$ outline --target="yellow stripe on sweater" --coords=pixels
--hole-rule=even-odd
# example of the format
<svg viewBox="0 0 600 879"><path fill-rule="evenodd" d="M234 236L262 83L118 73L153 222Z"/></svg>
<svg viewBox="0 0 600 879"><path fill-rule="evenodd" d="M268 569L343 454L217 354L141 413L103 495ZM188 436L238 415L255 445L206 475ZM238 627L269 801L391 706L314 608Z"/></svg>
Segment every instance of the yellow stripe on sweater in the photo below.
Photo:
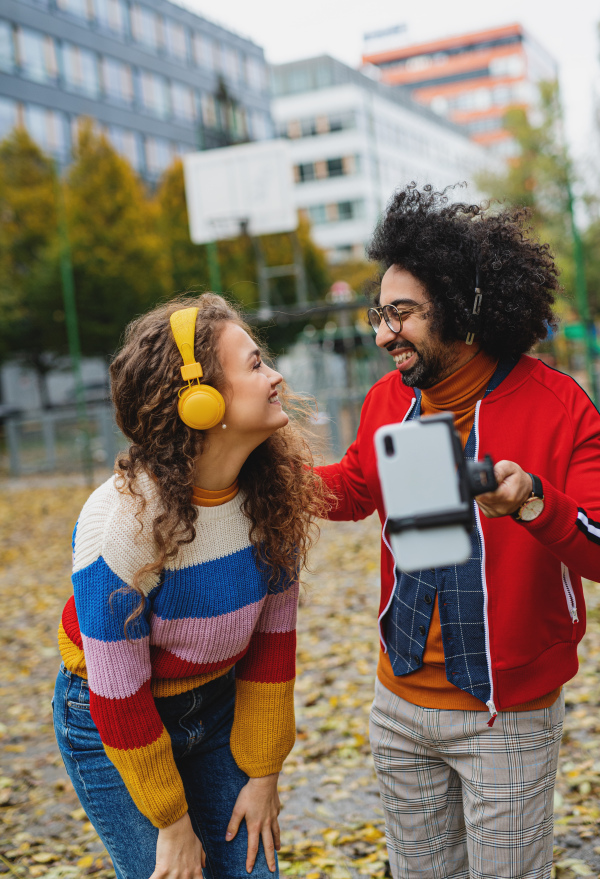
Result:
<svg viewBox="0 0 600 879"><path fill-rule="evenodd" d="M159 829L167 827L186 814L188 808L182 781L174 760L170 736L164 727L161 736L150 745L130 750L123 750L104 745L107 756L118 770L137 808Z"/></svg>
<svg viewBox="0 0 600 879"><path fill-rule="evenodd" d="M238 766L250 777L260 777L280 771L284 761L294 745L296 735L293 694L295 680L279 683L259 683L237 679L236 686L235 714L231 737L231 751Z"/></svg>
<svg viewBox="0 0 600 879"><path fill-rule="evenodd" d="M58 643L61 656L63 662L68 671L81 677L87 680L86 662L83 650L75 645L66 633L61 620L58 631Z"/></svg>

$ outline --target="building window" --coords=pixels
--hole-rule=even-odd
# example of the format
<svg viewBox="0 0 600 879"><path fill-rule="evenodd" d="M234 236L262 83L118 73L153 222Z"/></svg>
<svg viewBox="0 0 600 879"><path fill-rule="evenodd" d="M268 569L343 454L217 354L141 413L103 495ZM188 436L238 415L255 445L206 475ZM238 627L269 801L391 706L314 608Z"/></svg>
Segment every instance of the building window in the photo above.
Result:
<svg viewBox="0 0 600 879"><path fill-rule="evenodd" d="M165 47L169 55L187 64L188 56L186 34L185 29L182 25L167 18L165 21Z"/></svg>
<svg viewBox="0 0 600 879"><path fill-rule="evenodd" d="M315 205L308 208L308 213L310 221L315 225L319 225L328 222L327 214L325 205Z"/></svg>
<svg viewBox="0 0 600 879"><path fill-rule="evenodd" d="M167 82L163 77L143 70L140 74L140 90L142 103L145 108L160 118L164 119L168 117L169 113L169 103Z"/></svg>
<svg viewBox="0 0 600 879"><path fill-rule="evenodd" d="M320 225L328 223L343 222L355 219L361 216L363 211L363 203L360 201L348 201L337 203L331 203L324 205L313 205L308 208L308 216L311 222L315 225Z"/></svg>
<svg viewBox="0 0 600 879"><path fill-rule="evenodd" d="M18 28L17 35L18 61L23 75L30 79L41 83L56 81L58 71L56 57L55 44L51 37L23 28Z"/></svg>
<svg viewBox="0 0 600 879"><path fill-rule="evenodd" d="M263 61L253 56L249 56L246 63L247 80L250 88L258 92L264 92L267 87L267 76L266 67Z"/></svg>
<svg viewBox="0 0 600 879"><path fill-rule="evenodd" d="M5 138L17 124L17 103L11 100L3 97L0 100L0 139Z"/></svg>
<svg viewBox="0 0 600 879"><path fill-rule="evenodd" d="M239 56L236 50L229 46L223 45L221 49L221 68L223 73L230 81L237 82L241 77Z"/></svg>
<svg viewBox="0 0 600 879"><path fill-rule="evenodd" d="M172 162L176 157L178 153L176 145L168 141L161 138L151 137L146 137L146 166L149 173L153 176L159 176Z"/></svg>
<svg viewBox="0 0 600 879"><path fill-rule="evenodd" d="M101 64L103 88L105 95L109 98L128 105L132 105L134 96L132 72L129 66L114 59L103 57Z"/></svg>
<svg viewBox="0 0 600 879"><path fill-rule="evenodd" d="M174 82L171 87L171 98L173 113L174 117L186 121L193 121L195 118L195 109L194 92L189 86Z"/></svg>
<svg viewBox="0 0 600 879"><path fill-rule="evenodd" d="M333 177L342 176L344 173L343 159L341 158L327 160L327 177Z"/></svg>
<svg viewBox="0 0 600 879"><path fill-rule="evenodd" d="M131 7L131 20L132 34L135 41L153 50L157 50L159 46L159 23L158 16L152 11L142 6L136 4Z"/></svg>
<svg viewBox="0 0 600 879"><path fill-rule="evenodd" d="M211 39L205 35L197 32L192 33L192 45L194 62L197 67L214 70L213 48L213 44Z"/></svg>
<svg viewBox="0 0 600 879"><path fill-rule="evenodd" d="M314 163L309 163L299 164L295 169L295 176L298 182L309 182L315 179L315 170Z"/></svg>
<svg viewBox="0 0 600 879"><path fill-rule="evenodd" d="M80 18L88 20L91 18L91 11L89 0L56 0L57 8Z"/></svg>
<svg viewBox="0 0 600 879"><path fill-rule="evenodd" d="M25 110L25 125L32 139L47 153L64 158L67 153L67 132L66 119L62 113L33 105L26 105Z"/></svg>
<svg viewBox="0 0 600 879"><path fill-rule="evenodd" d="M123 0L94 0L96 21L100 27L120 36L124 36L126 32L126 15Z"/></svg>
<svg viewBox="0 0 600 879"><path fill-rule="evenodd" d="M142 167L142 156L140 138L137 133L115 126L110 126L107 131L108 137L114 148L117 152L125 158L136 171L141 171Z"/></svg>
<svg viewBox="0 0 600 879"><path fill-rule="evenodd" d="M0 71L11 73L14 71L14 67L15 61L14 52L13 33L12 28L8 22L4 21L0 21Z"/></svg>
<svg viewBox="0 0 600 879"><path fill-rule="evenodd" d="M203 124L208 128L215 129L218 124L217 109L216 102L213 95L209 94L203 94L201 99L202 115Z"/></svg>
<svg viewBox="0 0 600 879"><path fill-rule="evenodd" d="M358 165L357 157L351 156L331 159L314 162L300 164L295 167L295 178L298 183L347 175L355 173Z"/></svg>
<svg viewBox="0 0 600 879"><path fill-rule="evenodd" d="M62 52L64 75L66 86L71 90L82 93L92 98L97 98L99 94L99 80L96 56L91 52L80 47L69 44L63 44Z"/></svg>

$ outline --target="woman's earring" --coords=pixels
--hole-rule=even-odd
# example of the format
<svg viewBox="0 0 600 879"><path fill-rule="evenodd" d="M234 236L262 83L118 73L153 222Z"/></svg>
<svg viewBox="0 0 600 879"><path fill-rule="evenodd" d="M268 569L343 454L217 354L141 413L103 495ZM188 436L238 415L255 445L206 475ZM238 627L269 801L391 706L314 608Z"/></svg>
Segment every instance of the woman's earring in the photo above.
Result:
<svg viewBox="0 0 600 879"><path fill-rule="evenodd" d="M226 425L224 422L221 422L222 429L226 429L227 426Z"/></svg>

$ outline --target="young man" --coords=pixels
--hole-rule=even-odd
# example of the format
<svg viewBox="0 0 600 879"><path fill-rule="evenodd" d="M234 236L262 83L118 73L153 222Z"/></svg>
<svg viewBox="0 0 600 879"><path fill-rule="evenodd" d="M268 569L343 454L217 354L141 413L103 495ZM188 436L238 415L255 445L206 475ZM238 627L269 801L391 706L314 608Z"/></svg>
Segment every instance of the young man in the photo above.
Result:
<svg viewBox="0 0 600 879"><path fill-rule="evenodd" d="M600 414L574 380L525 354L551 326L557 272L547 247L527 236L525 211L507 209L493 216L474 206L451 204L428 186L421 192L413 185L397 193L374 237L369 254L386 268L375 307L368 312L379 346L389 353L396 367L372 388L364 403L357 438L340 463L319 469L339 501L330 518L359 520L377 509L382 522L380 650L375 699L371 716L371 741L386 819L389 858L393 877L437 879L542 879L550 876L553 842L553 793L564 711L561 687L578 671L577 647L586 627L581 578L600 579ZM377 473L373 435L381 425L451 410L468 459L492 455L499 489L476 499L471 558L463 565L405 573L397 570L385 534L385 512Z"/></svg>

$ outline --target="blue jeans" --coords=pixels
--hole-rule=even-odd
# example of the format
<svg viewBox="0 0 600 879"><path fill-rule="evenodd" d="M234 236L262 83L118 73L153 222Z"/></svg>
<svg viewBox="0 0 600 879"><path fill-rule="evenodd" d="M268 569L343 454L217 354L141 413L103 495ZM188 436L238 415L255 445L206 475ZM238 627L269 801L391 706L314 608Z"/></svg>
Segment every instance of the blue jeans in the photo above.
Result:
<svg viewBox="0 0 600 879"><path fill-rule="evenodd" d="M191 822L206 854L205 879L239 879L246 876L247 832L244 820L234 840L225 842L225 833L239 792L249 778L236 764L230 749L230 737L234 711L235 681L233 671L191 691L175 696L156 700L158 711L171 738L175 760L184 784ZM107 757L89 709L89 690L87 681L69 672L62 664L57 678L53 703L55 734L66 769L81 803L112 859L117 879L148 879L154 871L158 831L136 807L118 771ZM269 872L262 843L251 876L255 879L276 879L280 874Z"/></svg>

